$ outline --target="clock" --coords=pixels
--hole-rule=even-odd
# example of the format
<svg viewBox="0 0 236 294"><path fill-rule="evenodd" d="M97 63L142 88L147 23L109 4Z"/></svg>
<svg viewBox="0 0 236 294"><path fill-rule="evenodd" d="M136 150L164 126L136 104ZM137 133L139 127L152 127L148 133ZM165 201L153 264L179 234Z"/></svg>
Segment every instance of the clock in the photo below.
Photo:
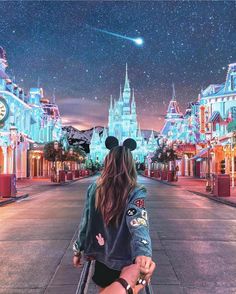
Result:
<svg viewBox="0 0 236 294"><path fill-rule="evenodd" d="M8 117L9 111L9 107L4 98L0 97L0 123L4 122Z"/></svg>

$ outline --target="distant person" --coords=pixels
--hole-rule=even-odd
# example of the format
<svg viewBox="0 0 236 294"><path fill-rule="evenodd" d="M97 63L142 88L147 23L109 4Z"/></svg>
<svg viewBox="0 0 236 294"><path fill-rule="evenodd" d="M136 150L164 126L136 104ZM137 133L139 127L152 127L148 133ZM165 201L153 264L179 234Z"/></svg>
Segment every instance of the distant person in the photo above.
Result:
<svg viewBox="0 0 236 294"><path fill-rule="evenodd" d="M176 165L175 170L175 180L178 181L178 177L179 167L180 166Z"/></svg>
<svg viewBox="0 0 236 294"><path fill-rule="evenodd" d="M132 139L128 139L124 141L123 146L118 146L118 140L114 137L108 137L106 140L106 147L111 150L106 157L104 163L104 168L100 176L97 181L89 186L87 193L86 202L80 226L78 237L73 246L74 254L73 262L75 266L79 266L81 258L81 250L87 256L95 259L95 270L92 278L95 283L100 287L100 291L114 282L120 275L122 268L133 263L137 263L140 267L140 271L144 276L149 274L152 264L152 251L147 212L145 207L146 191L145 187L137 184L137 175L134 162L131 151L136 148L136 142Z"/></svg>

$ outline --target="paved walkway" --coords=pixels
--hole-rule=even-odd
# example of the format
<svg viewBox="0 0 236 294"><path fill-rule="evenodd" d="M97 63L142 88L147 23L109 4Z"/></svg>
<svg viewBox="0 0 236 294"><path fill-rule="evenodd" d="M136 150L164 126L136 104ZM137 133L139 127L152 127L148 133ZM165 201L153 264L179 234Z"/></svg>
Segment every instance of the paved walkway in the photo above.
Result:
<svg viewBox="0 0 236 294"><path fill-rule="evenodd" d="M224 205L183 190L181 187L165 185L147 178L139 177L140 182L147 186L149 196L147 203L149 214L151 235L153 242L153 256L158 265L152 280L154 294L220 294L236 294L236 208ZM0 208L0 293L9 294L32 294L75 294L80 272L71 266L72 248L72 241L76 236L80 217L82 212L85 194L87 187L95 178L84 179L64 186L53 187L53 189L36 194L24 200ZM95 287L89 288L89 293L96 293Z"/></svg>
<svg viewBox="0 0 236 294"><path fill-rule="evenodd" d="M177 182L170 182L164 181L164 183L169 185L178 187L185 191L191 192L195 193L199 195L210 197L215 200L227 203L231 203L236 206L236 185L233 189L231 186L230 193L230 197L217 197L212 194L213 193L207 192L206 191L206 179L201 179L193 177L186 177L180 176ZM161 182L160 181L160 179L155 179L157 178L153 177L150 179Z"/></svg>

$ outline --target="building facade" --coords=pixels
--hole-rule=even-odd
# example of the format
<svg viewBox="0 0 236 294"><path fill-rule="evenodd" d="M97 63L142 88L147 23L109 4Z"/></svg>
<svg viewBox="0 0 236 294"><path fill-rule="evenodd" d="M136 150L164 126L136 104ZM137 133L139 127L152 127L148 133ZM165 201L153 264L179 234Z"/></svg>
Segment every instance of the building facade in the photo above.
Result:
<svg viewBox="0 0 236 294"><path fill-rule="evenodd" d="M231 175L233 187L236 170L236 153L235 149L236 137L235 135L236 131L236 63L229 64L225 82L221 84L212 84L202 90L195 102L190 103L184 115L180 112L175 98L175 92L173 88L173 96L168 108L164 126L161 132L162 136L166 139L169 144L175 144L180 152L182 157L178 162L180 166L180 174L201 177L203 178L208 177L212 174L226 173Z"/></svg>
<svg viewBox="0 0 236 294"><path fill-rule="evenodd" d="M163 127L161 131L161 135L170 146L174 144L178 150L176 150L179 159L176 162L179 168L179 175L186 176L192 176L194 173L195 168L196 170L195 163L191 159L196 153L196 144L201 140L200 136L199 127L199 102L190 102L184 114L180 110L176 97L174 85L173 84L173 89L172 98L169 103L165 120Z"/></svg>
<svg viewBox="0 0 236 294"><path fill-rule="evenodd" d="M145 158L149 152L154 152L157 147L157 140L154 136L153 130L148 141L144 139L140 126L137 119L136 104L134 90L131 91L130 82L128 78L128 69L126 64L126 71L124 88L123 91L120 87L120 92L119 99L110 98L110 104L108 120L108 129L104 128L103 136L102 134L101 138L98 133L94 130L91 141L90 148L90 156L92 160L102 162L108 151L105 146L105 141L108 135L111 136L115 136L118 140L121 145L125 139L129 138L133 138L137 143L137 148L132 152L135 160L143 163Z"/></svg>
<svg viewBox="0 0 236 294"><path fill-rule="evenodd" d="M205 137L207 143L207 147L210 151L208 160L210 161L209 167L211 173L223 173L230 174L232 179L234 180L236 169L236 164L235 160L236 154L234 150L235 143L235 127L233 130L228 127L236 122L236 63L229 64L225 82L221 84L212 84L202 91L200 98L200 131Z"/></svg>
<svg viewBox="0 0 236 294"><path fill-rule="evenodd" d="M12 81L6 73L7 63L6 54L3 48L0 47L0 173L15 173L17 178L24 178L28 176L41 176L48 175L49 165L43 158L42 145L53 140L60 140L62 136L61 120L58 108L55 103L51 103L44 97L42 88L32 88L27 96L23 89ZM41 146L37 151L36 146ZM30 150L34 145L34 150Z"/></svg>

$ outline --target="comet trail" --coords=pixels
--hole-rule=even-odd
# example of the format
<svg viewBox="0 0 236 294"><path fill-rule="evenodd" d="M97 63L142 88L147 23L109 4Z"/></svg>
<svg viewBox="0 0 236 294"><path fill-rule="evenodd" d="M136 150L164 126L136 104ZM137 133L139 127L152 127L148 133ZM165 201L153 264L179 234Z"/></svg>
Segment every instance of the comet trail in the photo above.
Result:
<svg viewBox="0 0 236 294"><path fill-rule="evenodd" d="M119 34L104 30L88 26L89 27L94 30L100 32L116 37L127 40L134 42L135 44L139 46L143 45L144 42L142 38L138 37L140 38L133 38L125 36Z"/></svg>

